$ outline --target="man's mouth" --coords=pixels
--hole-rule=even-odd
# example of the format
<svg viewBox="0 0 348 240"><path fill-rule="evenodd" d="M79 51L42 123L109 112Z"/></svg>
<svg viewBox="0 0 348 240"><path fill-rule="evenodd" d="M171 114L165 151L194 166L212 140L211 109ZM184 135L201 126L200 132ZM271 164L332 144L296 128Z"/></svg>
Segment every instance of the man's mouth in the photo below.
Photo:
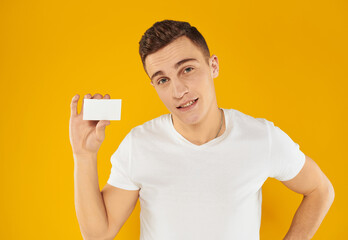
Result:
<svg viewBox="0 0 348 240"><path fill-rule="evenodd" d="M176 108L185 108L190 106L198 100L198 98L197 98L193 100L184 105L182 105Z"/></svg>

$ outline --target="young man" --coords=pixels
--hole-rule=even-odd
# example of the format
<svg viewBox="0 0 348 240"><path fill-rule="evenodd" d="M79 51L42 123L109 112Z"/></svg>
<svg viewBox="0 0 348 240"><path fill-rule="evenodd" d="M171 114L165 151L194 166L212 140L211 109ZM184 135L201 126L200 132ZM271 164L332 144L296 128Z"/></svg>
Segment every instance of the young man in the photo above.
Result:
<svg viewBox="0 0 348 240"><path fill-rule="evenodd" d="M293 191L303 194L304 198L295 215L289 230L284 239L310 239L315 233L334 200L334 191L330 182L314 161L303 153L287 134L266 119L251 117L237 110L219 108L215 97L214 80L218 75L219 69L218 57L214 55L210 56L209 50L202 35L190 23L166 20L154 24L142 37L139 50L144 68L160 98L170 112L134 128L127 135L111 158L112 166L110 177L102 191L99 190L97 171L97 152L105 136L105 128L109 121L82 121L83 108L77 115L78 95L73 98L71 105L70 136L75 162L75 202L77 215L82 235L87 239L113 239L119 231L133 210L139 196L141 208L140 218L141 228L140 240L202 240L259 239L261 215L262 186L268 177L276 178ZM92 98L101 99L103 95L95 94ZM111 98L108 94L103 98Z"/></svg>

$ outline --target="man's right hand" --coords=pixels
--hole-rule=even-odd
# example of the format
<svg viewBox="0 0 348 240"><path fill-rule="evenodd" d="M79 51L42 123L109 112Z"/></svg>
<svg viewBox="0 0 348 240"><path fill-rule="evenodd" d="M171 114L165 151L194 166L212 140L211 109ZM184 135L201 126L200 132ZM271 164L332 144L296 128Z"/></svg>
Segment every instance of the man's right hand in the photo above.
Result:
<svg viewBox="0 0 348 240"><path fill-rule="evenodd" d="M89 120L83 120L83 100L82 105L81 111L78 115L77 108L79 97L77 93L73 98L71 102L71 113L69 125L69 135L73 153L75 157L76 156L96 155L102 143L105 138L105 127L110 124L110 120L101 120L97 121ZM95 94L92 98L90 94L86 94L84 98L91 99L110 99L110 97L107 93L104 97L100 94Z"/></svg>

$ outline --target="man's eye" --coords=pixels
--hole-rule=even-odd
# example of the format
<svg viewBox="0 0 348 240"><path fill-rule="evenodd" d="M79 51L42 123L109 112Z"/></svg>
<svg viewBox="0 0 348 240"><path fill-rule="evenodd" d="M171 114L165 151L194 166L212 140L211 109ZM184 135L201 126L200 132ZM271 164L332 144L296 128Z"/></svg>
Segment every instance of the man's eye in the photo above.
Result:
<svg viewBox="0 0 348 240"><path fill-rule="evenodd" d="M159 84L165 83L165 80L168 80L165 78L163 78L159 80L158 83Z"/></svg>
<svg viewBox="0 0 348 240"><path fill-rule="evenodd" d="M187 67L189 68L185 68L184 72L186 73L192 71L193 68L191 67Z"/></svg>

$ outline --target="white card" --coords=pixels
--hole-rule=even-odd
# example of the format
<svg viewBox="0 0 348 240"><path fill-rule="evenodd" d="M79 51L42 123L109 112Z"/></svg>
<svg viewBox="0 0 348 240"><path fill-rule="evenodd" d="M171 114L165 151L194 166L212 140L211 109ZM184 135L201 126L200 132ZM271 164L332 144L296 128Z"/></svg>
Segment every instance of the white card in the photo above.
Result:
<svg viewBox="0 0 348 240"><path fill-rule="evenodd" d="M121 99L84 99L83 110L83 120L120 120L121 118Z"/></svg>

